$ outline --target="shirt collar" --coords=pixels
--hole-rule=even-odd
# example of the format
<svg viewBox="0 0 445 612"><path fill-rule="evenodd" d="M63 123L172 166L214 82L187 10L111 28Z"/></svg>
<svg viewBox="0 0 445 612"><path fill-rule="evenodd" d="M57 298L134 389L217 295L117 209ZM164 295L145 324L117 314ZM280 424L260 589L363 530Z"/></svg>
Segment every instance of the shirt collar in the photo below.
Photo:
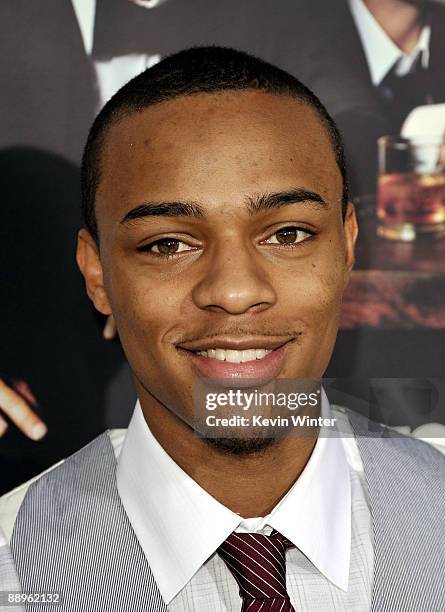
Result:
<svg viewBox="0 0 445 612"><path fill-rule="evenodd" d="M348 587L351 541L351 489L349 468L340 433L335 429L322 426L320 430L319 436L310 458L303 471L291 489L270 514L268 524L281 533L298 547L323 575L338 587L346 591ZM321 415L324 419L333 417L326 394L323 389Z"/></svg>
<svg viewBox="0 0 445 612"><path fill-rule="evenodd" d="M347 0L361 40L368 64L373 85L378 86L394 65L398 62L396 71L399 76L406 74L410 71L419 55L422 54L422 67L427 68L429 64L429 47L431 32L431 28L428 23L424 25L417 44L411 53L406 54L396 45L379 24L362 0Z"/></svg>
<svg viewBox="0 0 445 612"><path fill-rule="evenodd" d="M76 16L83 41L86 54L91 56L94 40L94 31L96 7L96 0L71 0L74 11ZM147 9L153 9L167 1L168 0L131 0L134 4Z"/></svg>
<svg viewBox="0 0 445 612"><path fill-rule="evenodd" d="M95 14L96 8L96 0L72 0L72 5L76 16L83 41L86 54L91 55L93 46Z"/></svg>
<svg viewBox="0 0 445 612"><path fill-rule="evenodd" d="M212 497L178 466L164 450L149 430L138 401L129 426L118 461L117 472L117 485L119 494L128 517L149 564L161 594L167 604L172 600L227 537L234 531L256 524L256 532L265 524L277 530L294 543L329 580L346 591L348 583L351 540L351 495L348 465L340 438L322 428L308 463L299 478L286 495L266 518L244 520ZM331 416L329 403L323 390L322 417Z"/></svg>

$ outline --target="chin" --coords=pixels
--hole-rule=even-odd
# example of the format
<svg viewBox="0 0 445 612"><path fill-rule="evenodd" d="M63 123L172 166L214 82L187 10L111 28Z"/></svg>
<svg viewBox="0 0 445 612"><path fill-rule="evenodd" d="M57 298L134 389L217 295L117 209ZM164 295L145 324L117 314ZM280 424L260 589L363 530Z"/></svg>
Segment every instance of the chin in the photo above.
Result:
<svg viewBox="0 0 445 612"><path fill-rule="evenodd" d="M227 438L221 437L219 438L204 438L207 445L225 454L239 456L257 456L263 454L277 442L277 438L273 437L262 437L249 439Z"/></svg>

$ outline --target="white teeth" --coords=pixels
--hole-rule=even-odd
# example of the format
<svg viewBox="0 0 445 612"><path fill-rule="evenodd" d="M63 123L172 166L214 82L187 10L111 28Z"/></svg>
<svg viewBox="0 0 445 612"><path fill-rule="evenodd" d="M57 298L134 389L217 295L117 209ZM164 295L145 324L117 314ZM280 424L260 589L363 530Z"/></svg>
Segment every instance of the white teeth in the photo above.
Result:
<svg viewBox="0 0 445 612"><path fill-rule="evenodd" d="M240 363L242 359L243 353L243 351L233 350L227 350L226 353L226 358L225 360L232 363Z"/></svg>
<svg viewBox="0 0 445 612"><path fill-rule="evenodd" d="M247 349L249 350L244 350L242 351L243 355L242 356L242 360L243 362L256 360L256 349Z"/></svg>
<svg viewBox="0 0 445 612"><path fill-rule="evenodd" d="M197 354L208 358L235 363L239 363L253 361L261 359L272 352L272 350L266 349L254 349L240 350L215 348L217 349L209 349L206 351L197 351Z"/></svg>

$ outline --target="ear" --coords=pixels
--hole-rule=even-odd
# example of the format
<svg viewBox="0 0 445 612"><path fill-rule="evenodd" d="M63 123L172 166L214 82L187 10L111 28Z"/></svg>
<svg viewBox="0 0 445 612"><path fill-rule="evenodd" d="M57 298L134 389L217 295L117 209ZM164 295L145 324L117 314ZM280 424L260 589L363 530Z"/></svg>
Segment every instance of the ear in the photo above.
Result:
<svg viewBox="0 0 445 612"><path fill-rule="evenodd" d="M344 223L345 253L345 263L346 267L345 282L345 287L348 282L355 260L355 245L358 234L358 225L354 206L352 202L348 202Z"/></svg>
<svg viewBox="0 0 445 612"><path fill-rule="evenodd" d="M85 279L87 293L98 311L105 315L110 315L112 313L106 290L104 286L102 266L99 254L98 246L92 236L86 229L81 229L78 234L76 258L78 265Z"/></svg>

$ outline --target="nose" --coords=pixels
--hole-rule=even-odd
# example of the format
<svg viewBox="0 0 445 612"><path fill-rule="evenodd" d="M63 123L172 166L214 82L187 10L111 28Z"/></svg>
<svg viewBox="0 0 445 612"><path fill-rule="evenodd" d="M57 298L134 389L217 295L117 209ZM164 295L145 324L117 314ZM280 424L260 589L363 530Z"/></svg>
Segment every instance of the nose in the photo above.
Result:
<svg viewBox="0 0 445 612"><path fill-rule="evenodd" d="M237 245L231 240L222 247L214 251L208 258L205 271L193 290L193 299L198 308L214 311L223 311L227 313L237 315L249 312L258 312L269 308L276 302L277 296L264 267L264 262L260 261L259 255L252 246Z"/></svg>

